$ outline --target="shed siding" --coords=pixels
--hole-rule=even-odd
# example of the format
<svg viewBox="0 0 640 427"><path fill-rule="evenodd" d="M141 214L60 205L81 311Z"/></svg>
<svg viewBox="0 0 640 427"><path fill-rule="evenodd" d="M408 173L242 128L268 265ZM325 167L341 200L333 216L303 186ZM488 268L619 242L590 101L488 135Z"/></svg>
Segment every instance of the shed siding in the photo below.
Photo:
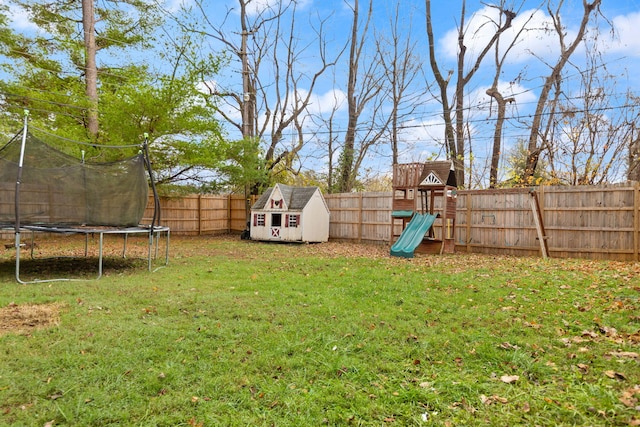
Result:
<svg viewBox="0 0 640 427"><path fill-rule="evenodd" d="M329 212L320 192L316 191L313 195L304 209L301 218L302 237L302 241L307 242L324 242L328 241L329 229Z"/></svg>

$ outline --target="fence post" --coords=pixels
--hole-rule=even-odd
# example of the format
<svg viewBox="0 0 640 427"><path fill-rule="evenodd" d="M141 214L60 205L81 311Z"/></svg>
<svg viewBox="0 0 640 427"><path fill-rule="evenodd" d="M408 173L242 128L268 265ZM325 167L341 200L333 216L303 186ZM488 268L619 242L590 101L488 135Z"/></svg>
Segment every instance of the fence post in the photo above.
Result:
<svg viewBox="0 0 640 427"><path fill-rule="evenodd" d="M232 225L232 206L231 208L232 201L232 197L231 193L228 193L227 198L227 233L231 233ZM246 213L246 208L245 211Z"/></svg>
<svg viewBox="0 0 640 427"><path fill-rule="evenodd" d="M472 223L471 225L472 219L472 202L473 198L471 192L467 192L466 195L467 198L466 203L467 207L466 214L466 247L467 253L471 253L471 229Z"/></svg>
<svg viewBox="0 0 640 427"><path fill-rule="evenodd" d="M363 217L363 194L361 191L359 194L359 202L358 200L359 208L358 230L357 241L360 243L362 240Z"/></svg>
<svg viewBox="0 0 640 427"><path fill-rule="evenodd" d="M635 182L633 187L634 195L633 225L633 254L635 262L640 260L639 252L640 252L639 232L640 234L640 219L639 215L640 209L640 182Z"/></svg>
<svg viewBox="0 0 640 427"><path fill-rule="evenodd" d="M202 194L198 194L198 236L202 236Z"/></svg>

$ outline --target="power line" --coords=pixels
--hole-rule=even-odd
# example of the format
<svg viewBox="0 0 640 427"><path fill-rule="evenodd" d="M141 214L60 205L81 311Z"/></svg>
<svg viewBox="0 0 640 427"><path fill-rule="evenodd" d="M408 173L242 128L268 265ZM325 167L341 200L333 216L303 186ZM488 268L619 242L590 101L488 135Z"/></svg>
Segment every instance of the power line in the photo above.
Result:
<svg viewBox="0 0 640 427"><path fill-rule="evenodd" d="M115 148L119 149L128 148L139 148L142 144L117 145L98 144L89 142L79 141L60 136L47 131L41 128L37 127L33 125L30 125L29 128L34 129L42 133L55 138L76 144L81 145L90 146L94 148L98 147L101 148Z"/></svg>
<svg viewBox="0 0 640 427"><path fill-rule="evenodd" d="M11 98L18 98L27 100L35 102L40 102L68 108L81 110L83 111L87 110L87 107L82 107L70 104L63 103L44 99L35 98L24 95L17 94L6 92L0 92L1 95L7 96ZM48 92L44 92L47 93L52 94L54 93Z"/></svg>

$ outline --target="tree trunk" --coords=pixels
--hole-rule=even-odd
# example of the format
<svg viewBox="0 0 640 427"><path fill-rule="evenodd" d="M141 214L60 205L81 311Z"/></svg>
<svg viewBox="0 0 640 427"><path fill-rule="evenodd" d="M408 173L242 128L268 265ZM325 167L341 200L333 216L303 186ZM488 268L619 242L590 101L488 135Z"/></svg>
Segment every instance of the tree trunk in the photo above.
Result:
<svg viewBox="0 0 640 427"><path fill-rule="evenodd" d="M463 0L460 17L460 22L458 32L458 45L457 70L457 75L455 95L456 137L456 155L453 159L456 176L456 180L459 187L464 188L465 186L464 162L465 156L465 148L464 125L465 120L464 113L464 90L466 84L464 74L466 47L464 43L464 23L466 8L466 1Z"/></svg>
<svg viewBox="0 0 640 427"><path fill-rule="evenodd" d="M97 49L95 37L95 13L93 0L82 0L82 8L85 54L85 78L86 90L85 92L89 102L89 108L87 114L87 129L90 135L94 140L97 139L99 130L98 115L98 102L97 83L98 79L97 72L96 57Z"/></svg>
<svg viewBox="0 0 640 427"><path fill-rule="evenodd" d="M505 18L504 23L498 27L492 37L483 48L469 71L465 73L465 63L466 47L464 43L465 31L465 24L466 2L463 0L458 31L458 47L456 84L454 97L455 115L455 130L452 120L452 109L447 99L448 95L447 90L449 80L453 74L453 70L449 71L449 76L445 79L439 70L435 56L434 40L430 7L431 1L426 0L427 33L429 42L430 65L440 90L445 128L445 139L448 150L448 158L453 160L457 183L462 188L465 184L465 176L464 172L465 162L465 109L464 100L465 88L480 67L481 63L489 51L498 41L502 33L509 29L516 14L509 10L499 7Z"/></svg>
<svg viewBox="0 0 640 427"><path fill-rule="evenodd" d="M498 110L496 123L494 131L493 144L490 169L489 188L495 188L498 181L498 172L501 150L501 143L502 131L505 119L506 109L506 103L515 101L514 98L509 98L505 99L495 86L486 91L487 95L495 99L498 106Z"/></svg>
<svg viewBox="0 0 640 427"><path fill-rule="evenodd" d="M357 47L358 41L359 1L355 0L353 6L353 22L352 26L349 59L348 85L347 89L348 119L347 128L344 143L343 151L340 157L338 183L338 192L350 192L353 187L353 178L352 173L354 161L355 143L355 137L358 118L356 93L357 77L359 66L359 54Z"/></svg>
<svg viewBox="0 0 640 427"><path fill-rule="evenodd" d="M432 27L431 4L431 0L426 0L426 24L429 47L429 51L430 65L440 91L440 98L442 105L443 115L443 119L445 127L445 146L447 150L447 158L454 160L455 171L458 185L463 185L464 181L464 173L461 180L459 174L459 166L455 161L458 156L458 151L455 141L455 137L451 114L452 110L450 106L447 91L451 73L445 78L440 71L435 55L435 40Z"/></svg>

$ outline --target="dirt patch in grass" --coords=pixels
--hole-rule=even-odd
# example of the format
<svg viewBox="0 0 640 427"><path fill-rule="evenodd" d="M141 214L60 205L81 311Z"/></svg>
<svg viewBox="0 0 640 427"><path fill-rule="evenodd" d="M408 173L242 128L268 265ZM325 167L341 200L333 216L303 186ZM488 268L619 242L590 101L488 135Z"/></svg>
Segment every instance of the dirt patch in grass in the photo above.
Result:
<svg viewBox="0 0 640 427"><path fill-rule="evenodd" d="M61 304L57 303L47 304L26 304L20 305L12 303L7 306L0 309L0 336L11 333L22 334L28 334L34 330L54 326L59 324Z"/></svg>

